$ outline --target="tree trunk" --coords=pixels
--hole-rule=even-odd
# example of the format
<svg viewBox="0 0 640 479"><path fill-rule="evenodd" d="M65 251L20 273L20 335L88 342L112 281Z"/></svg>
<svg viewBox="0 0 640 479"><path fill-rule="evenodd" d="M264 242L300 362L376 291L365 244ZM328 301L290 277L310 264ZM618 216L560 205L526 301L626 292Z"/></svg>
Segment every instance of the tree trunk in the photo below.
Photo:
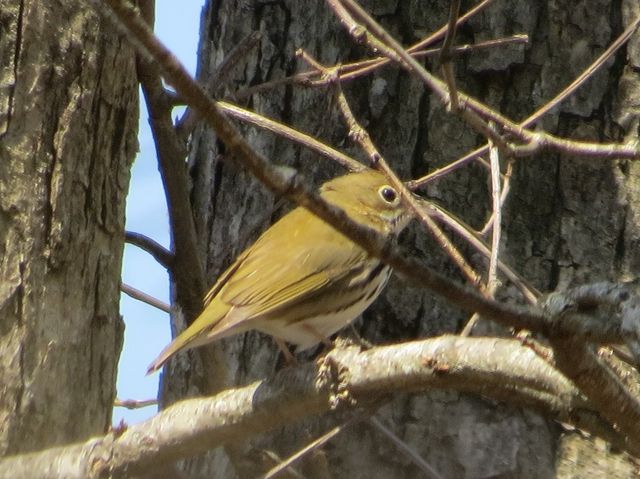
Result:
<svg viewBox="0 0 640 479"><path fill-rule="evenodd" d="M638 273L635 247L640 236L636 220L638 185L636 163L561 157L551 152L517 161L505 212L502 258L542 291ZM392 397L376 415L444 477L477 478L630 477L634 468L629 460L530 411L453 391ZM553 97L602 52L640 11L635 2L547 0L496 3L458 30L458 45L516 34L529 34L529 44L500 47L455 58L458 86L519 122ZM282 78L307 69L295 53L300 47L326 66L372 55L354 43L323 1L208 1L204 11L199 76L205 80L240 41L257 29L262 35L261 43L247 54L233 72L230 90ZM396 172L405 179L419 177L458 158L485 140L451 115L419 81L393 66L343 86L356 114ZM268 210L278 202L248 174L235 168L211 132L202 127L194 136L190 161L195 214L200 242L208 250L209 283L280 213ZM637 40L613 60L541 122L547 131L572 138L611 141L638 139L638 110L633 100L640 85L634 71L640 60ZM362 335L375 344L460 331L469 317L427 292L412 288L397 279L356 325ZM344 431L301 469L312 478L325 466L333 477L417 477L418 468L366 422ZM345 142L346 128L330 99L330 90L286 85L253 96L248 106L266 116L278 118L333 145L356 149ZM341 412L291 425L247 443L231 452L238 476L254 476L274 463L257 451L272 451L284 458L346 417ZM486 171L475 163L427 187L427 196L445 205L477 228L487 219L491 201ZM412 44L447 22L449 2L363 2L363 6L405 45ZM222 341L229 358L229 375L240 385L272 373L282 365L273 342L255 332ZM319 183L340 171L336 166L279 137L246 128L255 148L278 164L294 166ZM427 263L459 279L459 275L426 232L414 227L402 239ZM227 461L220 454L184 463L191 477L228 477ZM476 334L500 332L495 326L481 322ZM585 457L589 458L589 473L582 472Z"/></svg>
<svg viewBox="0 0 640 479"><path fill-rule="evenodd" d="M76 441L104 432L110 425L115 390L116 368L123 337L123 324L118 310L125 207L130 167L137 148L138 97L132 49L110 29L103 36L104 26L93 9L76 2L55 2L0 0L0 385L0 456L35 450Z"/></svg>

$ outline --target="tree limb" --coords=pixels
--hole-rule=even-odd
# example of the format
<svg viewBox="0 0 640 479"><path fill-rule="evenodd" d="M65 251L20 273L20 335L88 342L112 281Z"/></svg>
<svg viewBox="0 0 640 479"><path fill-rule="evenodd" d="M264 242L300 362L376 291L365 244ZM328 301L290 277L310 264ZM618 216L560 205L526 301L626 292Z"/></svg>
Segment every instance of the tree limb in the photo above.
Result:
<svg viewBox="0 0 640 479"><path fill-rule="evenodd" d="M148 253L161 265L169 271L172 266L174 261L174 257L173 253L154 240L140 233L129 231L125 231L125 242L134 245Z"/></svg>
<svg viewBox="0 0 640 479"><path fill-rule="evenodd" d="M138 76L150 116L149 121L157 152L159 169L166 194L174 256L173 266L170 271L176 288L177 301L185 313L188 324L200 313L205 290L205 281L201 263L198 254L195 228L189 199L187 171L185 166L186 148L179 140L172 122L171 114L172 106L166 94L156 65L148 61L142 56L138 54L137 61ZM153 13L148 11L146 21L153 24ZM150 2L142 2L142 6L149 10L153 8Z"/></svg>
<svg viewBox="0 0 640 479"><path fill-rule="evenodd" d="M0 463L0 477L24 478L39 477L58 478L131 477L236 440L243 440L276 427L335 408L351 408L364 407L383 396L400 392L415 392L433 389L451 389L507 400L514 405L535 406L549 416L566 423L577 417L581 419L580 427L619 443L613 430L595 413L575 386L533 351L516 340L492 338L463 338L455 336L444 336L438 338L370 349L362 352L358 347L335 349L317 362L283 370L270 379L222 392L212 397L189 399L174 404L147 421L132 426L123 432L114 432L81 443L3 459ZM625 444L628 451L639 453L637 441Z"/></svg>

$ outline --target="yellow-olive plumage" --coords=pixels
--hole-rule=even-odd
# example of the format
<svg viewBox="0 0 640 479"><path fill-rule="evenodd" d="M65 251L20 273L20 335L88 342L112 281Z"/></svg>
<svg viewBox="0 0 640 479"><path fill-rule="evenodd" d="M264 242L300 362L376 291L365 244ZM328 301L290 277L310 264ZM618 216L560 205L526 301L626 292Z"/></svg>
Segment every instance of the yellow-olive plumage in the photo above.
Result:
<svg viewBox="0 0 640 479"><path fill-rule="evenodd" d="M206 296L204 309L198 318L165 348L149 367L148 373L157 370L177 352L209 343L220 338L252 329L258 330L305 349L318 343L351 322L376 299L389 278L390 269L335 229L302 207L298 207L283 217L262 234L254 244L245 250L220 277ZM344 210L351 219L385 234L396 235L406 226L409 216L398 194L382 173L372 170L339 176L321 186L320 195L328 202Z"/></svg>

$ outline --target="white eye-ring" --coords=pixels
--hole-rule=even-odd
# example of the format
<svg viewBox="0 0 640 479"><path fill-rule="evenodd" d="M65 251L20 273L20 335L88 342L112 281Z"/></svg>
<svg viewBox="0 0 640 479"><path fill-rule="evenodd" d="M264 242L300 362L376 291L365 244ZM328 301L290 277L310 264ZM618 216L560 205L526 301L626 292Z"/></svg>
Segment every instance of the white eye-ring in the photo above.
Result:
<svg viewBox="0 0 640 479"><path fill-rule="evenodd" d="M383 185L378 191L380 196L386 203L391 204L395 204L399 200L399 196L395 189L388 185Z"/></svg>

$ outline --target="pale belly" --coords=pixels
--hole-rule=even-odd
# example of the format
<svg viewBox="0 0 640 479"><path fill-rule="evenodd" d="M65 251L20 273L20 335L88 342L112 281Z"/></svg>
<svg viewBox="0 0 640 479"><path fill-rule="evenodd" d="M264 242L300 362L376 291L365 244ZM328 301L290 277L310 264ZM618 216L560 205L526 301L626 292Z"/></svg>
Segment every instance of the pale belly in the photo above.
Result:
<svg viewBox="0 0 640 479"><path fill-rule="evenodd" d="M371 286L370 290L365 292L363 301L357 302L336 313L312 317L298 322L287 324L276 319L271 319L267 321L257 321L252 325L256 329L298 346L297 351L305 350L323 341L353 321L366 309L373 303L385 286L392 271L386 267L382 274L382 280Z"/></svg>

